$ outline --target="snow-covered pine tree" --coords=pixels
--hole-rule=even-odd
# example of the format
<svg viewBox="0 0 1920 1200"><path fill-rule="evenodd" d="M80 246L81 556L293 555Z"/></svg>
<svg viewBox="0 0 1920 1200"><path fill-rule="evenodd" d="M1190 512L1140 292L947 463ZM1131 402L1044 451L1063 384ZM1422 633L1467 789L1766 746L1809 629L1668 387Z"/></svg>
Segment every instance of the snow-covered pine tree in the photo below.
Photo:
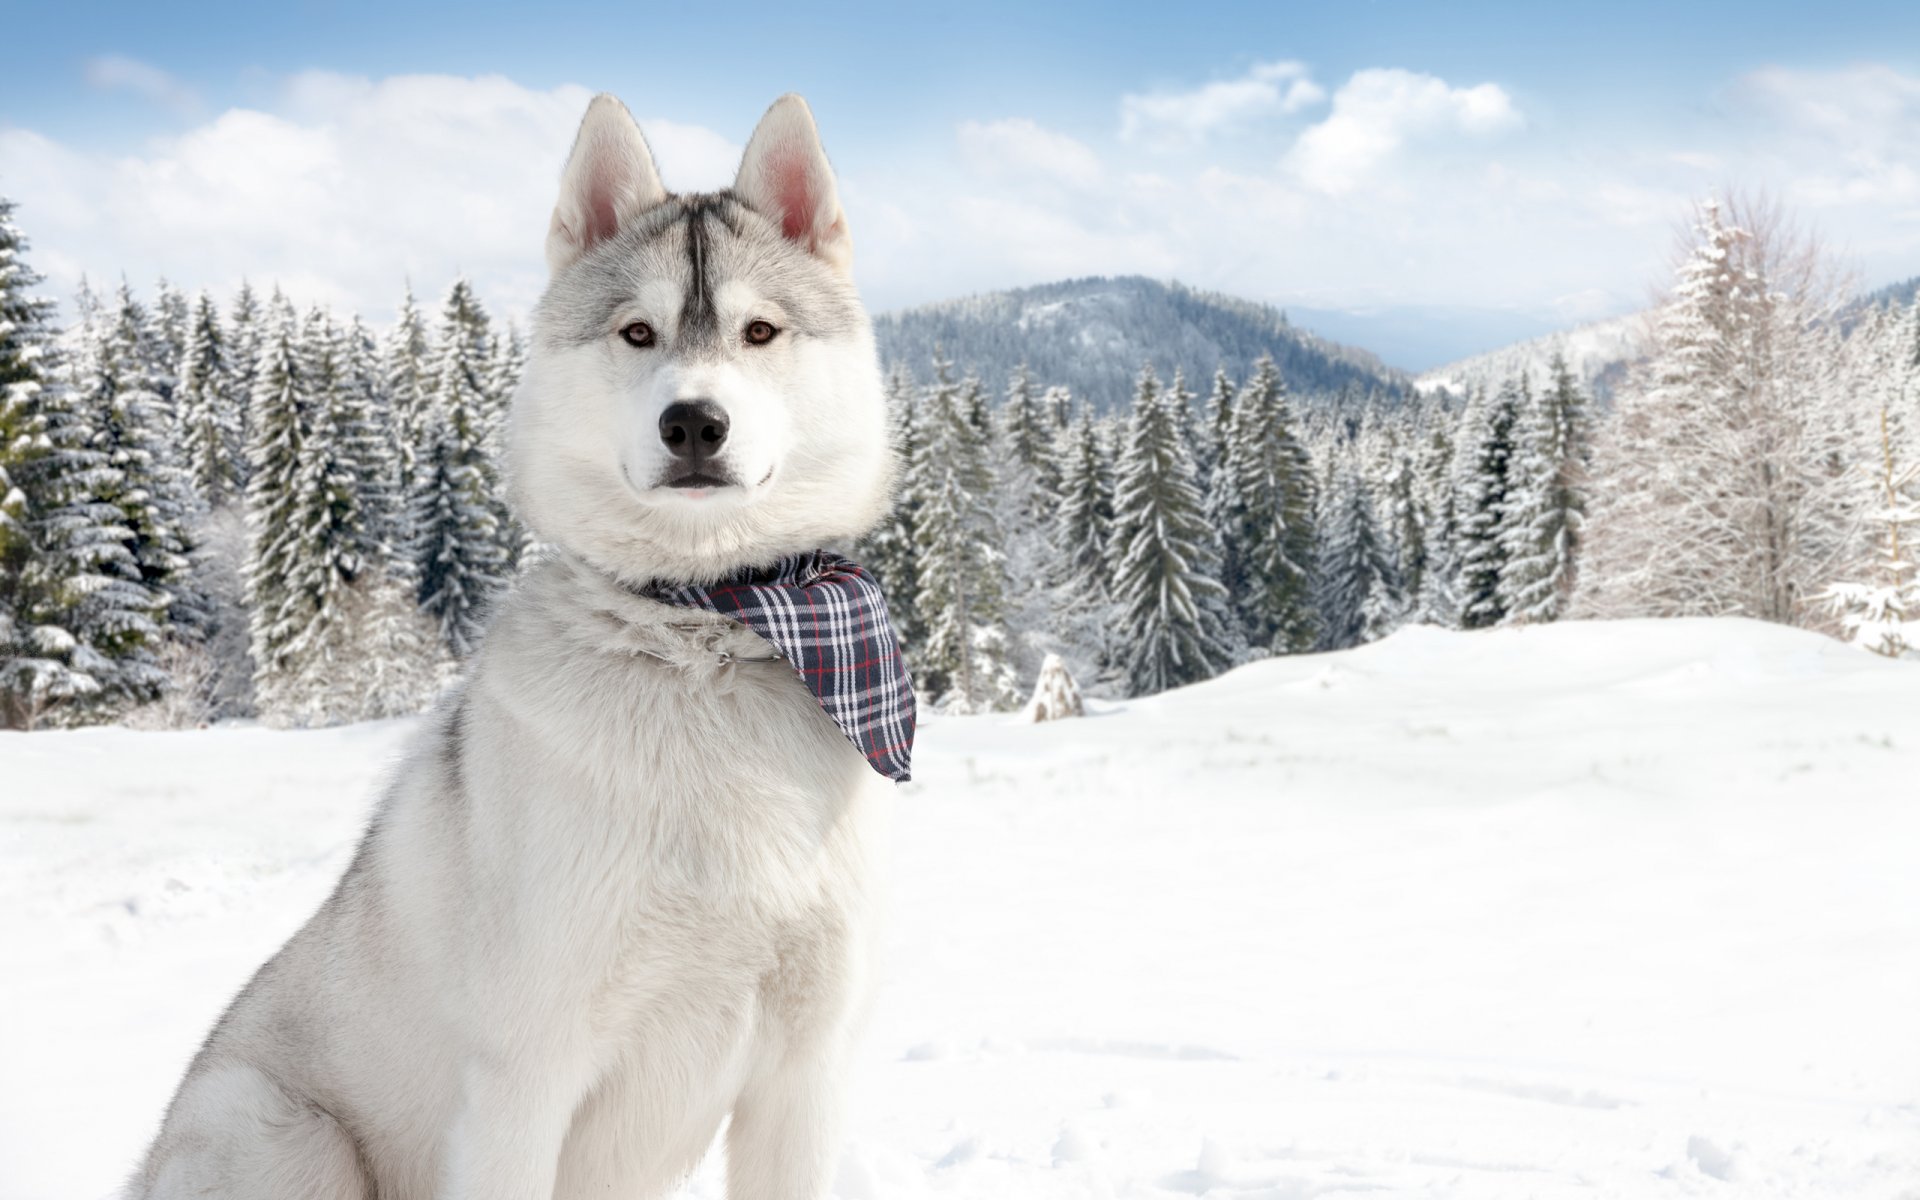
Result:
<svg viewBox="0 0 1920 1200"><path fill-rule="evenodd" d="M1854 402L1830 375L1841 358L1836 318L1844 299L1817 246L1794 235L1778 212L1762 204L1709 202L1701 207L1696 241L1679 264L1674 292L1657 312L1643 365L1617 394L1607 421L1595 432L1594 503L1588 519L1575 608L1592 616L1660 616L1738 614L1778 622L1830 627L1833 617L1820 598L1848 550L1860 495L1851 478L1833 465L1856 458L1857 421L1840 407Z"/></svg>
<svg viewBox="0 0 1920 1200"><path fill-rule="evenodd" d="M1002 626L1006 633L1009 657L1016 674L1025 679L1037 676L1045 654L1051 649L1052 605L1046 578L1050 547L1049 531L1058 497L1049 489L1051 470L1050 421L1041 410L1028 372L1023 364L1013 372L997 418L991 461L998 464L991 504L1004 558L1001 573L1005 588Z"/></svg>
<svg viewBox="0 0 1920 1200"><path fill-rule="evenodd" d="M416 462L425 441L430 410L431 376L431 348L425 323L409 284L404 292L395 321L382 343L382 366L400 493L411 496L417 493Z"/></svg>
<svg viewBox="0 0 1920 1200"><path fill-rule="evenodd" d="M123 281L111 308L99 314L77 403L93 428L93 444L117 470L117 477L100 496L121 508L127 545L141 584L163 600L164 633L194 639L205 635L210 615L191 577L191 529L197 506L187 479L174 455L174 423L164 407L153 322Z"/></svg>
<svg viewBox="0 0 1920 1200"><path fill-rule="evenodd" d="M1460 606L1457 587L1460 566L1457 545L1458 530L1456 508L1458 493L1454 484L1453 441L1449 428L1455 419L1444 405L1434 414L1416 461L1414 480L1421 523L1425 567L1412 600L1411 620L1450 628L1457 624Z"/></svg>
<svg viewBox="0 0 1920 1200"><path fill-rule="evenodd" d="M1849 641L1890 658L1920 653L1920 570L1915 542L1920 542L1920 457L1911 446L1911 425L1920 414L1920 384L1912 360L1914 349L1907 323L1897 313L1883 309L1865 314L1848 341L1852 368L1849 389L1857 393L1871 413L1871 457L1854 472L1863 491L1861 542L1850 569L1824 595Z"/></svg>
<svg viewBox="0 0 1920 1200"><path fill-rule="evenodd" d="M289 300L277 289L258 319L258 351L248 425L252 434L247 498L250 548L246 573L252 624L251 653L255 668L255 703L263 713L286 712L299 702L294 685L299 669L290 647L310 623L309 596L298 582L312 573L305 563L302 522L306 426L310 420L297 320Z"/></svg>
<svg viewBox="0 0 1920 1200"><path fill-rule="evenodd" d="M1010 465L1017 463L1036 480L1042 463L1048 458L1051 448L1051 423L1035 395L1030 373L1025 363L1020 363L1012 373L999 414L1000 445L1007 455L1005 461Z"/></svg>
<svg viewBox="0 0 1920 1200"><path fill-rule="evenodd" d="M1215 474L1226 453L1233 415L1234 403L1238 389L1222 365L1216 368L1203 413L1196 461L1198 477L1205 493L1211 495L1215 485Z"/></svg>
<svg viewBox="0 0 1920 1200"><path fill-rule="evenodd" d="M920 655L925 632L917 606L918 576L915 550L919 491L915 474L920 435L916 384L909 368L898 363L889 371L885 385L889 439L899 470L892 503L886 516L861 540L857 550L861 562L873 574L885 594L898 641L913 662Z"/></svg>
<svg viewBox="0 0 1920 1200"><path fill-rule="evenodd" d="M407 516L409 505L401 486L390 396L387 392L378 342L357 313L351 315L340 332L341 375L339 386L344 405L342 457L351 467L356 483L356 499L367 534L367 556L374 568L397 579L411 580L411 528Z"/></svg>
<svg viewBox="0 0 1920 1200"><path fill-rule="evenodd" d="M1509 493L1502 508L1501 521L1505 565L1500 580L1499 601L1507 621L1533 623L1559 619L1574 588L1577 548L1586 505L1585 489L1589 433L1586 401L1562 356L1556 353L1550 368L1550 387L1535 397L1528 397L1517 424Z"/></svg>
<svg viewBox="0 0 1920 1200"><path fill-rule="evenodd" d="M1386 548L1386 556L1395 566L1396 602L1399 611L1409 618L1413 618L1427 589L1426 576L1428 565L1425 522L1417 492L1415 465L1411 453L1396 445L1391 457L1384 465L1385 476L1379 491L1382 540Z"/></svg>
<svg viewBox="0 0 1920 1200"><path fill-rule="evenodd" d="M1371 641L1390 631L1403 615L1397 608L1392 565L1381 539L1372 499L1364 480L1351 465L1335 470L1326 507L1318 608L1322 627L1322 646L1327 649L1343 649Z"/></svg>
<svg viewBox="0 0 1920 1200"><path fill-rule="evenodd" d="M487 457L496 466L495 513L500 533L503 554L510 573L532 549L532 534L514 515L509 505L500 467L506 460L507 423L510 403L525 366L526 348L516 324L510 320L503 331L491 336L485 390L487 401Z"/></svg>
<svg viewBox="0 0 1920 1200"><path fill-rule="evenodd" d="M925 649L919 661L920 683L949 712L1007 711L1019 703L1004 627L1004 557L993 521L994 473L989 459L990 429L978 423L985 419L983 390L974 376L956 386L948 362L935 358L935 380L924 400L923 436L914 470L919 502L916 518L919 616L926 626Z"/></svg>
<svg viewBox="0 0 1920 1200"><path fill-rule="evenodd" d="M960 384L958 403L967 422L971 426L982 445L991 445L994 433L993 413L987 390L977 373L969 369Z"/></svg>
<svg viewBox="0 0 1920 1200"><path fill-rule="evenodd" d="M1253 651L1288 654L1311 649L1317 634L1312 591L1316 535L1314 528L1314 491L1309 456L1295 434L1286 387L1271 356L1262 356L1238 398L1224 406L1228 421L1207 503L1208 518L1222 542L1222 578L1240 637Z"/></svg>
<svg viewBox="0 0 1920 1200"><path fill-rule="evenodd" d="M228 345L212 298L203 290L194 302L186 334L175 398L180 422L185 470L204 505L209 509L221 508L240 499L245 447L241 440L242 406L238 401Z"/></svg>
<svg viewBox="0 0 1920 1200"><path fill-rule="evenodd" d="M1461 572L1459 625L1465 629L1496 625L1505 617L1501 581L1507 565L1503 521L1515 446L1515 433L1520 411L1530 403L1530 389L1523 375L1506 379L1492 398L1480 395L1470 399L1464 415L1456 464L1461 469L1457 498L1458 542Z"/></svg>
<svg viewBox="0 0 1920 1200"><path fill-rule="evenodd" d="M1066 429L1071 422L1073 414L1073 398L1070 389L1062 385L1054 385L1046 388L1041 399L1041 408L1050 421L1051 436L1057 438L1058 434Z"/></svg>
<svg viewBox="0 0 1920 1200"><path fill-rule="evenodd" d="M180 412L175 393L178 386L182 360L186 352L191 322L191 307L186 295L162 277L157 283L154 303L149 312L149 325L143 332L144 347L155 388L161 399L160 407L171 427L177 429Z"/></svg>
<svg viewBox="0 0 1920 1200"><path fill-rule="evenodd" d="M485 387L488 346L487 321L467 281L460 278L450 288L442 307L429 375L431 386L412 499L416 538L414 556L420 605L436 623L442 643L455 658L464 658L478 647L487 606L506 579L508 567L501 545L497 505L498 483L495 465L488 454Z"/></svg>
<svg viewBox="0 0 1920 1200"><path fill-rule="evenodd" d="M1122 672L1134 694L1149 694L1208 678L1230 665L1235 655L1215 533L1207 523L1177 405L1185 403L1174 392L1163 393L1149 363L1140 374L1119 463L1114 506L1114 593L1120 616L1119 633Z"/></svg>
<svg viewBox="0 0 1920 1200"><path fill-rule="evenodd" d="M0 728L31 729L52 714L70 710L115 687L126 671L154 673L147 686L158 687L148 645L157 635L152 594L134 582L131 558L124 545L118 509L93 495L114 474L101 454L87 445L87 427L73 408L61 369L53 302L33 294L42 279L26 262L27 241L13 219L14 202L0 196Z"/></svg>
<svg viewBox="0 0 1920 1200"><path fill-rule="evenodd" d="M1194 482L1197 490L1205 480L1198 468L1199 459L1205 439L1205 431L1201 428L1195 404L1197 397L1188 385L1180 368L1176 367L1172 380L1164 390L1163 399L1185 445L1189 462L1194 466Z"/></svg>
<svg viewBox="0 0 1920 1200"><path fill-rule="evenodd" d="M250 464L247 448L251 443L251 431L246 423L251 411L255 361L259 353L261 336L261 305L249 282L244 279L234 297L226 319L225 330L232 395L240 415L239 462L242 473L240 484L243 494L246 482L244 475Z"/></svg>
<svg viewBox="0 0 1920 1200"><path fill-rule="evenodd" d="M1055 457L1062 466L1058 502L1051 528L1051 548L1048 577L1053 598L1053 631L1085 677L1092 679L1114 664L1112 575L1113 473L1111 458L1090 410L1083 409L1076 421L1058 433Z"/></svg>

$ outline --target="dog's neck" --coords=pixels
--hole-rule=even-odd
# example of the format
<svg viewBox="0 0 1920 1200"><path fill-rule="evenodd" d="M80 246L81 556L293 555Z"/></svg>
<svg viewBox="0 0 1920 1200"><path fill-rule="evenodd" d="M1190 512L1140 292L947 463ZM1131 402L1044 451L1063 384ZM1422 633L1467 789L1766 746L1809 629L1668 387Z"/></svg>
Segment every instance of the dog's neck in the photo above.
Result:
<svg viewBox="0 0 1920 1200"><path fill-rule="evenodd" d="M702 676L738 662L775 661L772 645L736 621L716 613L671 605L646 595L620 579L568 551L553 549L528 583L582 613L609 647L669 664Z"/></svg>

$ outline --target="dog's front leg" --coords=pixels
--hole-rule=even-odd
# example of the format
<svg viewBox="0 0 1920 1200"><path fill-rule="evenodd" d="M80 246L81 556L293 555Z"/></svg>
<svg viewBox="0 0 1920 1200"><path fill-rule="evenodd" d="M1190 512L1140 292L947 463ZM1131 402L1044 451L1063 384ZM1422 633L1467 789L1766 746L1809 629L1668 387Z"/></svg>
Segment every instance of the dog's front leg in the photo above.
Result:
<svg viewBox="0 0 1920 1200"><path fill-rule="evenodd" d="M449 1132L438 1200L552 1200L560 1153L575 1109L586 1086L586 1072L562 1060L531 1061L531 1056L516 1066L472 1065L466 1073L460 1112Z"/></svg>
<svg viewBox="0 0 1920 1200"><path fill-rule="evenodd" d="M843 1066L839 1050L822 1047L807 1055L791 1057L756 1074L747 1084L735 1106L728 1132L728 1200L819 1200L831 1184L840 1131Z"/></svg>

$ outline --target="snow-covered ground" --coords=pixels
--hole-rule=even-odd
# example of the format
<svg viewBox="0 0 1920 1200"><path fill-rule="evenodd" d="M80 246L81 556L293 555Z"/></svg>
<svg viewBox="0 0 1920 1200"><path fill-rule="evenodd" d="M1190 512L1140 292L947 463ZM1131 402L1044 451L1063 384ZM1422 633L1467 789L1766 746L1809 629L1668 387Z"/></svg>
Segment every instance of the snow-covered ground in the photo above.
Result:
<svg viewBox="0 0 1920 1200"><path fill-rule="evenodd" d="M1467 635L1414 628L1360 651L1259 664L1205 685L1041 728L994 718L935 719L924 726L915 782L901 791L891 973L867 1039L837 1195L863 1200L926 1197L1695 1196L1920 1197L1920 667L1886 662L1807 634L1731 620L1557 626ZM181 1068L228 996L330 888L407 722L326 731L0 735L0 1198L100 1197L139 1152ZM720 1195L711 1161L687 1194Z"/></svg>

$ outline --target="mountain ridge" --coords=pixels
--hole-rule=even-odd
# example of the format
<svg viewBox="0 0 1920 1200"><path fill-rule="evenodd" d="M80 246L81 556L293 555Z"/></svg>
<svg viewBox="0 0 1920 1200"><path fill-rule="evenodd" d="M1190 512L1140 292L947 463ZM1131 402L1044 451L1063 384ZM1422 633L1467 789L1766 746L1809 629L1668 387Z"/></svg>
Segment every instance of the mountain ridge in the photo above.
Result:
<svg viewBox="0 0 1920 1200"><path fill-rule="evenodd" d="M904 363L921 380L929 374L936 349L962 372L973 371L996 388L1024 361L1037 386L1063 385L1104 413L1122 409L1129 400L1143 362L1151 362L1164 383L1179 369L1191 390L1204 395L1216 368L1224 366L1237 381L1245 378L1261 354L1272 354L1292 392L1307 398L1359 393L1403 398L1412 392L1412 376L1387 365L1371 351L1336 342L1293 324L1278 307L1178 283L1134 275L1085 277L973 295L883 314L873 320L882 359L890 366Z"/></svg>

